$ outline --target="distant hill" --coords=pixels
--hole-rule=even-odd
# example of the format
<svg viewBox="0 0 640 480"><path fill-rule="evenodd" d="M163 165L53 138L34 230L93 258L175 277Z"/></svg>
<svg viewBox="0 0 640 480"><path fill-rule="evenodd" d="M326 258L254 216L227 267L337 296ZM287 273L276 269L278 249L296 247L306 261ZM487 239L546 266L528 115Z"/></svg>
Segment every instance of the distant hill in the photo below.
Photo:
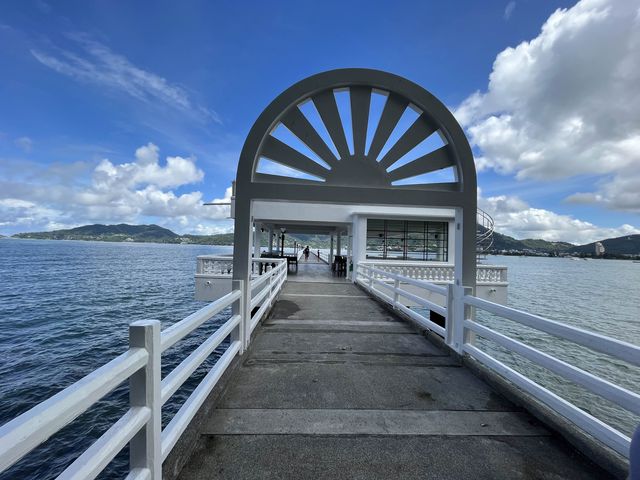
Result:
<svg viewBox="0 0 640 480"><path fill-rule="evenodd" d="M202 244L207 245L233 245L234 235L233 233L223 233L225 234L205 235L195 235L187 234L180 237L180 243Z"/></svg>
<svg viewBox="0 0 640 480"><path fill-rule="evenodd" d="M605 254L626 255L640 255L640 234L635 234L602 240L600 241L603 245L605 249ZM591 254L595 252L595 242L587 244L573 247L567 250L568 252L578 254Z"/></svg>
<svg viewBox="0 0 640 480"><path fill-rule="evenodd" d="M494 232L494 241L491 251L495 253L502 251L515 251L524 252L529 251L537 253L583 255L591 255L595 253L595 242L583 245L576 245L565 242L553 242L537 239L530 239L518 240L509 236ZM640 255L640 234L636 234L613 238L600 240L605 249L604 257L629 256L636 256Z"/></svg>
<svg viewBox="0 0 640 480"><path fill-rule="evenodd" d="M494 232L494 240L492 248L492 251L512 250L523 251L530 250L541 253L561 252L576 246L566 242L553 242L540 239L529 239L519 240L507 235Z"/></svg>
<svg viewBox="0 0 640 480"><path fill-rule="evenodd" d="M39 239L70 240L93 240L119 242L123 241L146 242L176 243L179 236L170 230L156 225L133 225L123 224L113 225L93 224L70 229L57 230L48 232L43 232L21 233L13 236L18 238Z"/></svg>
<svg viewBox="0 0 640 480"><path fill-rule="evenodd" d="M210 235L179 235L168 229L155 225L131 225L125 224L111 225L95 224L68 229L45 232L20 233L12 236L15 238L65 240L87 240L117 242L130 242L181 243L211 245L233 245L233 233ZM595 251L595 242L584 245L575 245L565 242L554 242L538 239L528 239L520 240L494 231L494 242L490 252L499 253L504 251L519 252L515 254L556 254L565 253L577 255L592 255ZM640 234L601 240L605 248L605 255L640 255ZM327 236L306 234L287 235L285 239L285 247L292 247L295 242L303 246L308 245L312 248L329 248L329 240ZM279 239L273 243L279 246ZM265 234L262 243L266 242Z"/></svg>

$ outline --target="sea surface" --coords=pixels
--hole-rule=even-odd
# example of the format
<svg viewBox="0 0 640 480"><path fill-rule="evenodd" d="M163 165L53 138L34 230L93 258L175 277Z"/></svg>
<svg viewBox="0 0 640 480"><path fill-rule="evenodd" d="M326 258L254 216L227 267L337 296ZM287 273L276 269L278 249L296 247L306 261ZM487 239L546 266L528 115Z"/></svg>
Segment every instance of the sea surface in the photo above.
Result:
<svg viewBox="0 0 640 480"><path fill-rule="evenodd" d="M125 351L128 344L128 325L133 321L151 319L160 320L164 329L207 304L194 301L194 278L197 254L232 253L232 247L219 247L186 245L2 239L0 243L0 425L10 420L70 385ZM98 404L0 476L0 480L15 479L48 479L56 476L115 422L127 409L128 385L124 384ZM229 317L222 314L197 330L163 355L163 377ZM225 348L224 343L162 409L165 425ZM122 478L128 462L128 451L123 451L104 472L101 478Z"/></svg>
<svg viewBox="0 0 640 480"><path fill-rule="evenodd" d="M485 263L508 266L508 306L636 345L640 345L640 264L627 260L583 259L538 257L489 256ZM476 315L478 321L524 343L636 393L640 393L640 368L623 361L487 313L482 311ZM513 368L629 436L640 423L640 418L531 362L488 341L479 338L479 345Z"/></svg>
<svg viewBox="0 0 640 480"><path fill-rule="evenodd" d="M194 275L197 255L232 253L232 247L66 241L0 240L0 425L5 423L86 375L126 350L128 338L128 323L143 319L161 320L163 329L205 305L194 300ZM601 333L631 343L640 344L640 264L624 261L602 260L578 260L532 257L489 257L486 263L508 265L510 306ZM13 479L48 479L56 476L124 413L127 407L127 385L122 385L112 394L0 476L0 480ZM633 391L640 392L640 368L582 348L511 322L480 313L478 320L522 341L604 377ZM527 361L481 339L478 344L502 360L628 434L640 419ZM182 358L226 320L228 314L223 313L196 331L163 356L163 375L169 372ZM168 421L224 349L224 343L163 409L163 424ZM113 478L126 469L128 458L125 450L107 469L101 478Z"/></svg>

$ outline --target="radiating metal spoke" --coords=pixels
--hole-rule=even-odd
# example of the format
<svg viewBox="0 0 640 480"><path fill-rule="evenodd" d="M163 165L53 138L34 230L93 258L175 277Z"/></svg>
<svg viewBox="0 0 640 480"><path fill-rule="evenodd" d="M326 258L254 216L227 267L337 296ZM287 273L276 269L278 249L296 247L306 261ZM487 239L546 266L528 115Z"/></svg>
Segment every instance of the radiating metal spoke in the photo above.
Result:
<svg viewBox="0 0 640 480"><path fill-rule="evenodd" d="M285 183L298 184L313 185L317 185L323 182L320 180L306 179L302 178L290 177L285 177L278 175L269 174L261 173L255 173L253 177L253 181L257 182L268 183Z"/></svg>
<svg viewBox="0 0 640 480"><path fill-rule="evenodd" d="M351 111L353 135L354 155L358 157L364 157L366 142L367 131L372 89L369 87L357 86L350 89L350 95Z"/></svg>
<svg viewBox="0 0 640 480"><path fill-rule="evenodd" d="M350 154L343 127L333 90L328 90L318 94L312 98L312 100L342 160L348 158Z"/></svg>
<svg viewBox="0 0 640 480"><path fill-rule="evenodd" d="M407 107L409 103L407 100L395 94L390 93L387 99L367 155L371 159L376 160Z"/></svg>
<svg viewBox="0 0 640 480"><path fill-rule="evenodd" d="M455 165L447 145L438 149L420 157L396 169L389 172L390 176L392 182L421 175L443 169Z"/></svg>
<svg viewBox="0 0 640 480"><path fill-rule="evenodd" d="M297 137L319 157L330 166L334 167L338 161L330 149L319 134L297 106L292 108L282 117L281 122Z"/></svg>
<svg viewBox="0 0 640 480"><path fill-rule="evenodd" d="M271 160L299 171L305 172L320 178L325 179L329 171L293 148L274 137L270 135L265 140L262 148L261 155Z"/></svg>
<svg viewBox="0 0 640 480"><path fill-rule="evenodd" d="M380 165L385 168L389 167L420 143L432 134L438 128L423 112L411 126L390 149L380 161Z"/></svg>

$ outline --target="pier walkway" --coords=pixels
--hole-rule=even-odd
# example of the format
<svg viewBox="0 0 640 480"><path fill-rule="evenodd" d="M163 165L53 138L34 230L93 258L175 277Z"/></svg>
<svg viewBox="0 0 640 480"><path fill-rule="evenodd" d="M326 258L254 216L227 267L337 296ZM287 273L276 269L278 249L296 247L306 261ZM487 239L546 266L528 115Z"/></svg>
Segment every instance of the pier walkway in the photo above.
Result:
<svg viewBox="0 0 640 480"><path fill-rule="evenodd" d="M507 400L497 394L460 363L354 285L335 282L324 263L325 282L318 281L320 264L314 282L295 282L292 274L267 320L256 329L255 337L208 418L200 426L200 445L180 474L180 479L387 479L391 478L424 479L606 479L608 475ZM301 264L299 279L316 266Z"/></svg>

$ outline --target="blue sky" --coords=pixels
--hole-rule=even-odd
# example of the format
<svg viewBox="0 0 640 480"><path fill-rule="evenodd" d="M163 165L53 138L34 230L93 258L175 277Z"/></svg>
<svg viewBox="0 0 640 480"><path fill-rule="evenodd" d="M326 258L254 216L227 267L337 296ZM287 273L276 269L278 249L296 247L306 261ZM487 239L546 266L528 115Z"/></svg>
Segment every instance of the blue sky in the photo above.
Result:
<svg viewBox="0 0 640 480"><path fill-rule="evenodd" d="M520 238L533 237L579 242L638 232L640 205L640 100L636 82L640 80L639 12L636 1L593 0L577 2L531 0L472 2L243 2L55 2L38 1L5 2L0 8L0 217L0 234L75 226L87 223L158 223L183 233L213 233L231 228L223 209L201 207L202 202L222 198L234 175L243 140L258 114L278 93L302 78L321 71L343 67L370 67L400 74L426 87L452 109L468 133L479 167L480 205L494 215L499 230Z"/></svg>

